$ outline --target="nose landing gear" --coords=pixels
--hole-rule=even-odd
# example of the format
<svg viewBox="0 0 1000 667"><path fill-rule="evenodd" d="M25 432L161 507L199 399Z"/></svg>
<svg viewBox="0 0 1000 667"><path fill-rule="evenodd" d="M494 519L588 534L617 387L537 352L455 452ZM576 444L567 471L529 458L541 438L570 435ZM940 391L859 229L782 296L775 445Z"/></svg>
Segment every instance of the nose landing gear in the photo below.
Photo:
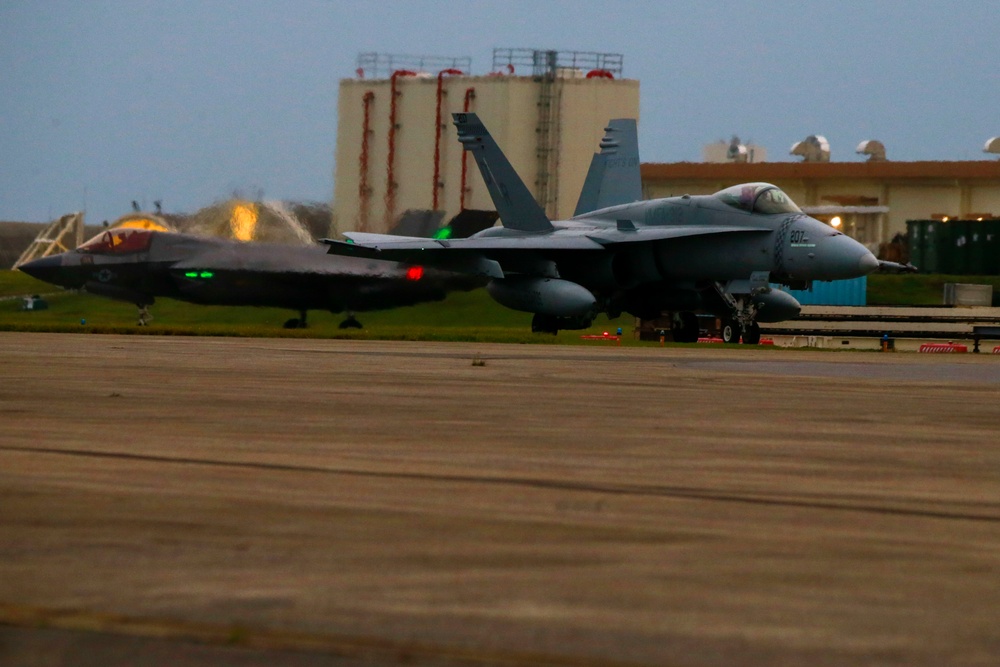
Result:
<svg viewBox="0 0 1000 667"><path fill-rule="evenodd" d="M726 290L721 284L717 282L713 284L718 294L729 308L730 314L722 319L720 336L725 343L738 343L742 341L745 344L758 345L761 337L760 326L755 320L761 306L753 302L750 294L735 296Z"/></svg>

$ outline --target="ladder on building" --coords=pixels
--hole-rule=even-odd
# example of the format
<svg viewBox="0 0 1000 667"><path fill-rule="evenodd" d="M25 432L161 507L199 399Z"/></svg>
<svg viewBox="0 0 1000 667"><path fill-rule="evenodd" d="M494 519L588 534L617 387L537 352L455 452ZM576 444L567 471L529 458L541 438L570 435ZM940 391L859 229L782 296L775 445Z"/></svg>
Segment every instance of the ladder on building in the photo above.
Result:
<svg viewBox="0 0 1000 667"><path fill-rule="evenodd" d="M540 83L539 87L536 160L536 200L550 218L557 217L558 200L559 167L561 124L561 87L558 75L558 51L535 51L534 69Z"/></svg>

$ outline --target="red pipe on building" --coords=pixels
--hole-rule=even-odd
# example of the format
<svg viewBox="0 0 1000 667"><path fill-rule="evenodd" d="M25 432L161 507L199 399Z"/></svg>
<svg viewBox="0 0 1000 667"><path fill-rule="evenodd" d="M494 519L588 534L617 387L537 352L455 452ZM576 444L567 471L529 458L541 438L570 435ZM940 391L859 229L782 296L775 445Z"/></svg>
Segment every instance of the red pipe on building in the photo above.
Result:
<svg viewBox="0 0 1000 667"><path fill-rule="evenodd" d="M604 69L595 69L590 71L586 75L587 79L595 78L599 78L614 79L613 73L608 70Z"/></svg>
<svg viewBox="0 0 1000 667"><path fill-rule="evenodd" d="M467 154L463 146L461 164L460 204L460 211L465 210L467 183ZM470 112L471 103L475 98L475 87L468 87L465 92L463 107L463 112Z"/></svg>
<svg viewBox="0 0 1000 667"><path fill-rule="evenodd" d="M360 165L359 190L359 212L358 231L368 232L371 189L368 184L369 162L369 145L371 109L374 98L374 92L369 90L363 95L363 130L361 150L359 161Z"/></svg>
<svg viewBox="0 0 1000 667"><path fill-rule="evenodd" d="M444 90L443 89L443 78L447 75L462 75L465 73L458 69L451 68L440 71L437 77L437 87L435 133L434 166L433 183L432 210L437 211L439 208L439 191L443 185L440 180L440 146L442 131L441 115Z"/></svg>
<svg viewBox="0 0 1000 667"><path fill-rule="evenodd" d="M397 107L397 98L400 93L397 90L397 78L404 76L416 76L416 72L409 70L395 70L390 77L391 96L388 138L387 175L385 198L385 228L387 232L394 221L395 197L395 190L397 186L394 176L395 134L397 127L396 121Z"/></svg>

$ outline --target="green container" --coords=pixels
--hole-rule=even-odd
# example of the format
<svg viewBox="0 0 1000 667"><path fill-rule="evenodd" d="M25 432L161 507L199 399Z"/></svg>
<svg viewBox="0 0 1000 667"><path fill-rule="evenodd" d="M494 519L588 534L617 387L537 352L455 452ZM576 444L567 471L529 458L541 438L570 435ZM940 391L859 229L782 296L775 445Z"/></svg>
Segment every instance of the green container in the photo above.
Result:
<svg viewBox="0 0 1000 667"><path fill-rule="evenodd" d="M940 250L938 246L938 239L942 234L943 222L934 220L912 220L907 222L907 228L911 263L924 273L937 273L939 269Z"/></svg>
<svg viewBox="0 0 1000 667"><path fill-rule="evenodd" d="M963 220L952 220L942 224L943 233L938 237L939 249L940 272L949 275L965 275L973 273L969 268L969 241L971 234L969 221Z"/></svg>
<svg viewBox="0 0 1000 667"><path fill-rule="evenodd" d="M967 222L966 269L966 275L987 275L986 266L986 225L984 221L971 220Z"/></svg>
<svg viewBox="0 0 1000 667"><path fill-rule="evenodd" d="M983 247L983 271L984 275L1000 275L1000 219L992 219L979 223L983 226L983 230L981 242Z"/></svg>
<svg viewBox="0 0 1000 667"><path fill-rule="evenodd" d="M907 235L909 250L909 258L910 263L917 267L922 269L924 262L924 238L926 234L926 226L928 221L924 220L909 220L906 222L907 228Z"/></svg>

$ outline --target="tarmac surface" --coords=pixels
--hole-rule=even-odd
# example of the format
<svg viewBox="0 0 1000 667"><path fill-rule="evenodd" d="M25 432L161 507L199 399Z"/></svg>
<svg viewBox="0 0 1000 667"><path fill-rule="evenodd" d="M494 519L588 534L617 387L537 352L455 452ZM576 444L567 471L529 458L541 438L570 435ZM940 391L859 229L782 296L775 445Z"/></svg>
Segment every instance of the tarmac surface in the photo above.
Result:
<svg viewBox="0 0 1000 667"><path fill-rule="evenodd" d="M0 665L846 665L1000 665L1000 356L891 354L764 349L513 345L0 333Z"/></svg>

